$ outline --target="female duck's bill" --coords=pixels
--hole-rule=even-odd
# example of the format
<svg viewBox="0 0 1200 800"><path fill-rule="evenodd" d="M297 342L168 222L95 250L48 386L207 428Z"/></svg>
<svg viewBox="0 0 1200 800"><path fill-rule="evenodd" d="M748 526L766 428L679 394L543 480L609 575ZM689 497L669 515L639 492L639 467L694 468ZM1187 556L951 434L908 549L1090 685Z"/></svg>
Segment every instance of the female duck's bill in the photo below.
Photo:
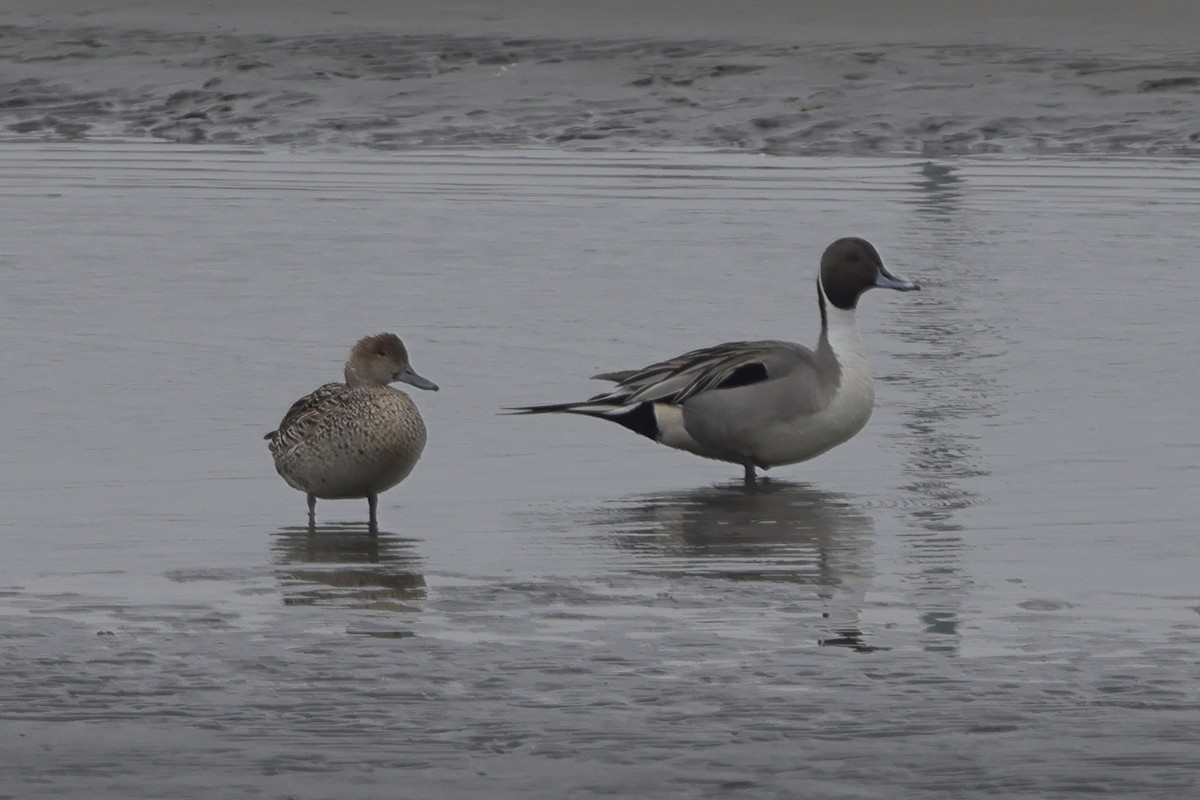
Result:
<svg viewBox="0 0 1200 800"><path fill-rule="evenodd" d="M428 431L412 398L387 384L398 381L435 392L439 387L412 370L404 343L393 333L385 333L363 338L355 344L344 368L345 383L328 383L294 402L277 429L265 435L278 472L290 486L306 493L310 525L315 525L316 499L367 498L369 506L369 527L377 530L377 495L402 481L412 471L425 446Z"/></svg>
<svg viewBox="0 0 1200 800"><path fill-rule="evenodd" d="M520 414L570 413L610 420L665 445L708 458L742 464L747 482L755 480L755 469L795 463L809 459L853 437L865 424L874 406L874 387L854 313L859 299L868 289L919 290L917 284L890 274L874 246L862 238L851 237L836 240L823 252L818 273L818 300L821 316L821 333L815 349L784 341L738 341L696 350L638 369L604 373L593 377L614 382L616 387L581 401L520 407L507 410Z"/></svg>

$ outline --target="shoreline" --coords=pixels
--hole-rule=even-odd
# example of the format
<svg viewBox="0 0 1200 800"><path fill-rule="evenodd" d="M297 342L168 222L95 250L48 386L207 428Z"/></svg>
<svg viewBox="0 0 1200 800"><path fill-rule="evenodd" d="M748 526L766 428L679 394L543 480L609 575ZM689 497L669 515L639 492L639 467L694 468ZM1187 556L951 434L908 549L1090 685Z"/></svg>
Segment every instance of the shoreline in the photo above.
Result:
<svg viewBox="0 0 1200 800"><path fill-rule="evenodd" d="M360 148L370 150L549 147L630 151L677 147L783 155L876 155L922 157L989 154L1200 157L1200 43L1175 44L1180 29L1163 21L1170 2L1118 32L1129 11L1081 26L1060 6L1033 25L1018 9L973 16L968 8L939 17L947 2L930 0L905 7L903 16L875 7L870 24L858 24L844 5L806 4L802 21L792 4L756 1L763 14L738 16L713 0L676 0L649 4L640 15L618 13L630 3L598 9L570 3L549 14L547 0L508 3L405 1L403 20L386 0L352 0L344 13L327 0L301 0L289 15L280 1L244 4L215 0L197 8L180 3L114 2L104 11L81 11L84 0L21 1L0 16L8 28L0 58L0 136L76 140L115 136L180 142ZM1128 44L1140 38L1159 41L1155 46Z"/></svg>

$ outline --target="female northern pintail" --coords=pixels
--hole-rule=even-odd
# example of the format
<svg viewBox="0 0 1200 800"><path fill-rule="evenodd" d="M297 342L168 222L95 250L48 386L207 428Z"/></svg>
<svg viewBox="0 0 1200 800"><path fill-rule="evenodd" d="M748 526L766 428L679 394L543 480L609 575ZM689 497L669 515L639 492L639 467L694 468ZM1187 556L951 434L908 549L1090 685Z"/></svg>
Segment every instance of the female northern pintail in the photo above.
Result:
<svg viewBox="0 0 1200 800"><path fill-rule="evenodd" d="M387 385L398 380L420 388L436 391L439 387L412 371L405 346L395 334L385 333L361 339L355 344L344 369L345 383L328 383L293 403L277 429L265 435L278 472L290 486L307 494L310 525L315 523L316 499L367 498L369 505L369 523L372 530L377 528L376 513L378 494L401 482L412 471L426 444L427 429L414 402L408 395Z"/></svg>
<svg viewBox="0 0 1200 800"><path fill-rule="evenodd" d="M864 291L876 287L907 291L920 289L918 284L890 275L873 245L861 238L842 238L832 243L823 254L818 275L818 295L822 324L821 334L815 351L793 343L778 341L742 341L696 350L640 369L605 373L593 377L617 383L615 388L584 401L512 408L522 414L571 413L611 420L663 444L709 458L742 464L747 482L754 481L756 467L764 469L808 460L851 438L866 424L874 405L874 386L854 309Z"/></svg>

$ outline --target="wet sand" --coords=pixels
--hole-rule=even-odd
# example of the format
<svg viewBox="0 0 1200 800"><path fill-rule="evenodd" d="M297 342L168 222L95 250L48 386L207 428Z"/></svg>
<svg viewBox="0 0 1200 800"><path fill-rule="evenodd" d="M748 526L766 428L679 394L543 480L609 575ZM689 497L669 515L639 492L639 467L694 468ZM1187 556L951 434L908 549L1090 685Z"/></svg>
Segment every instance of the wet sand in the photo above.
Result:
<svg viewBox="0 0 1200 800"><path fill-rule="evenodd" d="M1193 40L1200 14L1191 2L1014 4L910 3L650 3L404 3L375 2L301 3L112 4L99 11L79 2L18 4L0 16L7 28L0 56L0 130L9 138L63 139L154 138L180 142L405 150L420 147L536 147L619 150L683 147L775 154L914 154L928 156L1000 153L1196 156L1200 146L1195 109L1200 98L1200 49Z"/></svg>

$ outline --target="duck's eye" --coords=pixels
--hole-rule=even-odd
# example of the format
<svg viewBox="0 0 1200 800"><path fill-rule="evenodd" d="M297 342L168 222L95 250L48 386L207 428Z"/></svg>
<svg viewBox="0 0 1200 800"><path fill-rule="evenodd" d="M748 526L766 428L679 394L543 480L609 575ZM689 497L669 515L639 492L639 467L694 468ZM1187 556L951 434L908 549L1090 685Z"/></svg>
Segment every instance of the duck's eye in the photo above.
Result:
<svg viewBox="0 0 1200 800"><path fill-rule="evenodd" d="M378 349L375 354L381 357L386 357L387 353L384 349Z"/></svg>

